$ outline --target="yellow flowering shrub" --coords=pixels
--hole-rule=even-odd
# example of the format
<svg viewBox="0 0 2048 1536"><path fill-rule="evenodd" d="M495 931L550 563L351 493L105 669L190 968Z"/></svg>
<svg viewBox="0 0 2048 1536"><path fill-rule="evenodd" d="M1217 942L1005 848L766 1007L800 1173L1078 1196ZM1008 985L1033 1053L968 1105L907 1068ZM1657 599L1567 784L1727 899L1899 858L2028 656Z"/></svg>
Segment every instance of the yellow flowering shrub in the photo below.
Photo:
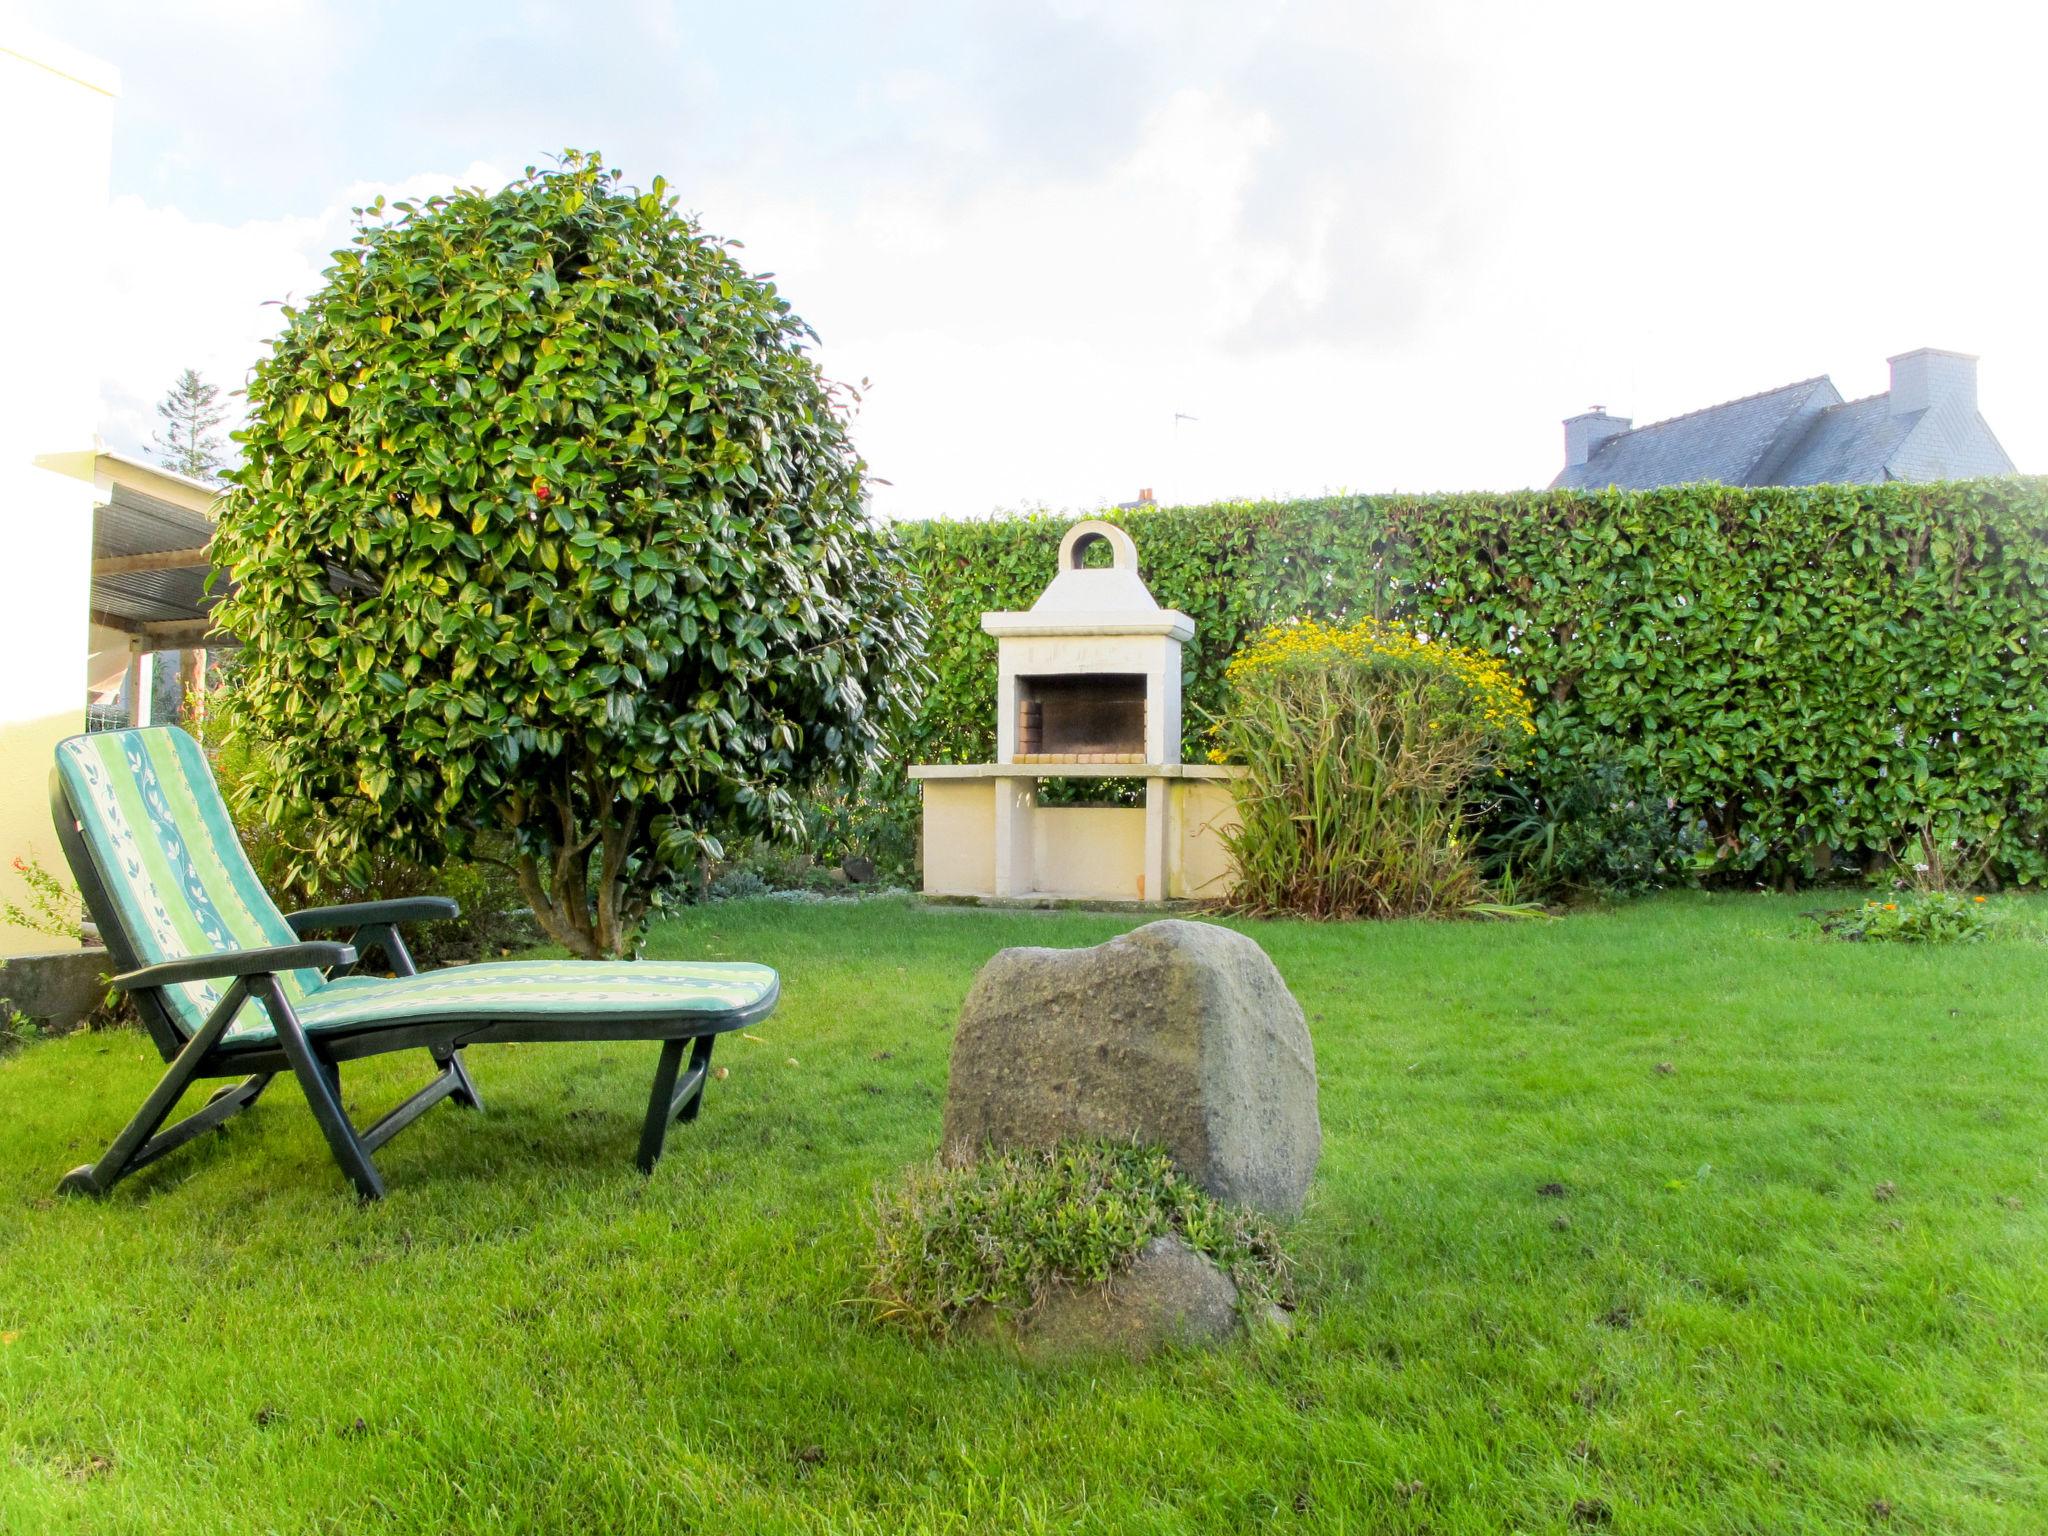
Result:
<svg viewBox="0 0 2048 1536"><path fill-rule="evenodd" d="M1269 628L1226 665L1227 703L1211 728L1212 758L1248 769L1235 788L1242 824L1227 837L1240 874L1235 900L1248 911L1295 911L1318 917L1401 916L1460 910L1487 895L1465 834L1477 786L1519 757L1535 730L1529 698L1501 659L1372 618L1342 628L1308 619Z"/></svg>
<svg viewBox="0 0 2048 1536"><path fill-rule="evenodd" d="M1532 737L1535 731L1531 701L1502 660L1485 652L1420 636L1410 629L1370 617L1341 628L1311 618L1271 627L1233 656L1224 669L1227 681L1238 685L1260 673L1300 666L1322 668L1347 662L1414 668L1437 675L1446 686L1443 704L1458 715L1511 736Z"/></svg>

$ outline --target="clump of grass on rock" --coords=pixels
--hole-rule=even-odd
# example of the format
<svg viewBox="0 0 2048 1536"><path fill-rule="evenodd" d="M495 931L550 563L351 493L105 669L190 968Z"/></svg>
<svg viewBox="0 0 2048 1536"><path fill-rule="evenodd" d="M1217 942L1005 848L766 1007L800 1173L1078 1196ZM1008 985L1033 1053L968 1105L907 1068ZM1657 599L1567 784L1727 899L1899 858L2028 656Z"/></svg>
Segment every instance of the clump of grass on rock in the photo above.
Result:
<svg viewBox="0 0 2048 1536"><path fill-rule="evenodd" d="M1292 1274L1274 1227L1252 1212L1222 1203L1183 1176L1162 1149L1079 1141L1046 1151L1011 1151L962 1167L917 1165L895 1187L878 1189L870 1220L876 1242L868 1290L878 1318L927 1337L944 1338L965 1319L980 1315L1013 1316L1030 1308L1056 1286L1102 1284L1125 1270L1154 1237L1176 1236L1231 1276L1245 1309L1292 1302Z"/></svg>

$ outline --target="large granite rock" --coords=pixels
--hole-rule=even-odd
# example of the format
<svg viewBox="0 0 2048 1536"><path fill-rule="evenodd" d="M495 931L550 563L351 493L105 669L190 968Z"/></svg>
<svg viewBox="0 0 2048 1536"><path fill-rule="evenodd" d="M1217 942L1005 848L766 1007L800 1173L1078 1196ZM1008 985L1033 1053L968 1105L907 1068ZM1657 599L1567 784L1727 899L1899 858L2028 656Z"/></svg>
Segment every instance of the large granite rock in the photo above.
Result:
<svg viewBox="0 0 2048 1536"><path fill-rule="evenodd" d="M1138 1140L1163 1146L1185 1173L1214 1195L1283 1218L1298 1213L1321 1151L1313 1051L1301 1008L1262 949L1248 937L1218 926L1169 919L1146 925L1098 947L1074 950L1018 948L1000 952L980 972L962 1011L953 1048L941 1154L951 1163L970 1163L986 1148L1043 1148L1074 1139Z"/></svg>

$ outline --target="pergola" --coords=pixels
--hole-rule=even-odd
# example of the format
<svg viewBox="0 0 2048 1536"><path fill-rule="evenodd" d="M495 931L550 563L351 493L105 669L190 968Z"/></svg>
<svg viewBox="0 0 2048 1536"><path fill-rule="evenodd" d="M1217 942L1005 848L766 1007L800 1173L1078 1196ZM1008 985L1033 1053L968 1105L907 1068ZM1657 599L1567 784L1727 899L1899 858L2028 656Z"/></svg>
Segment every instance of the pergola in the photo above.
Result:
<svg viewBox="0 0 2048 1536"><path fill-rule="evenodd" d="M124 667L132 724L148 723L154 657L165 650L182 652L181 679L194 696L204 675L205 649L236 643L213 628L210 612L226 587L224 577L207 589L216 486L103 448L89 454L52 456L38 462L90 480L95 490L90 599L91 638L87 685L109 686Z"/></svg>

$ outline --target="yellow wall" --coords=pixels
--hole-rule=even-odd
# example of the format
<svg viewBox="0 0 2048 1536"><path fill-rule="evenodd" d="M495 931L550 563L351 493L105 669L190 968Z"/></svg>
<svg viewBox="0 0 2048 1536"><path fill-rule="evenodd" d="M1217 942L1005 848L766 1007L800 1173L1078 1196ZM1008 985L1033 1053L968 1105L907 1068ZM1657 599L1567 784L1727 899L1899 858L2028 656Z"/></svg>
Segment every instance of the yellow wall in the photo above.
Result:
<svg viewBox="0 0 2048 1536"><path fill-rule="evenodd" d="M91 483L34 465L37 455L92 451L98 399L98 320L107 300L97 269L107 203L116 75L105 64L10 26L0 30L0 141L16 147L0 164L0 208L6 209L11 235L0 242L0 292L10 296L0 327L8 366L0 370L0 549L8 579L0 613L0 805L0 899L20 901L23 891L12 861L23 856L65 873L50 821L46 784L56 741L83 729L93 503ZM76 942L0 925L0 956L76 946Z"/></svg>
<svg viewBox="0 0 2048 1536"><path fill-rule="evenodd" d="M1170 851L1169 895L1175 898L1218 899L1227 896L1235 882L1235 870L1221 837L1241 824L1228 782L1211 779L1187 779L1173 782L1174 810L1169 825L1179 827L1178 847Z"/></svg>
<svg viewBox="0 0 2048 1536"><path fill-rule="evenodd" d="M992 894L995 887L995 848L993 836L996 781L992 779L934 779L923 782L923 889L928 895L983 896Z"/></svg>
<svg viewBox="0 0 2048 1536"><path fill-rule="evenodd" d="M1144 810L1136 807L1098 806L1040 806L1033 813L1031 824L1033 847L1033 889L1072 898L1127 901L1144 900L1142 887L1145 841Z"/></svg>

